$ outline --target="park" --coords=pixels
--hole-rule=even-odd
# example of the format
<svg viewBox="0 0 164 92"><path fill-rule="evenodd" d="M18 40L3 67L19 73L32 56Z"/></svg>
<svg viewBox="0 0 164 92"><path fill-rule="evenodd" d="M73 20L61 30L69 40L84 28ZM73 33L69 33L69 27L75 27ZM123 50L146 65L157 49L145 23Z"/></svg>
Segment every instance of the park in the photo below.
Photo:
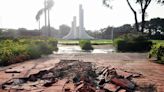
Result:
<svg viewBox="0 0 164 92"><path fill-rule="evenodd" d="M34 9L25 11L30 14L24 15L26 22L22 22L20 12L22 10L15 10L17 16L12 15L13 21L11 18L6 12L12 12L7 9L0 14L0 92L164 92L164 16L161 10L163 9L164 1L162 0L136 0L132 1L128 0L121 1L117 0L108 0L92 1L80 0L78 1L74 0L70 1L62 0L36 0L31 5ZM27 8L26 4L31 2L27 0L23 2L19 2L23 5L22 8ZM8 0L0 2L5 5L10 1ZM123 6L124 13L118 10L116 10ZM109 13L111 15L105 16L103 12ZM61 7L63 7L68 12L63 12ZM16 4L19 0L11 1ZM5 7L0 4L0 9ZM118 12L121 16L115 16ZM119 26L114 24L121 22ZM13 20L17 18L17 23ZM126 21L121 21L124 17ZM16 8L16 6L12 6L10 7ZM31 11L35 10L35 14ZM116 13L112 12L114 11L119 11ZM60 15L61 12L66 13ZM151 7L158 7L157 9ZM4 16L8 17L6 20ZM91 17L95 18L93 21ZM118 4L121 4L118 8ZM60 28L56 28L57 25ZM113 21L110 17L114 19ZM2 18L4 18L2 23Z"/></svg>

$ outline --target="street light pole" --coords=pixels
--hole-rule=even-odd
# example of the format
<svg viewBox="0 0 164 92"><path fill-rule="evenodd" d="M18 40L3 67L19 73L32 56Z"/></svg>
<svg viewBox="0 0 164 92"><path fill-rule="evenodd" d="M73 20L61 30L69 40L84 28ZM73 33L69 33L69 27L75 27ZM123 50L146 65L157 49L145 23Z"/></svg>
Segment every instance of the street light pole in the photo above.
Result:
<svg viewBox="0 0 164 92"><path fill-rule="evenodd" d="M114 40L114 28L112 28L111 34L111 38L113 42Z"/></svg>

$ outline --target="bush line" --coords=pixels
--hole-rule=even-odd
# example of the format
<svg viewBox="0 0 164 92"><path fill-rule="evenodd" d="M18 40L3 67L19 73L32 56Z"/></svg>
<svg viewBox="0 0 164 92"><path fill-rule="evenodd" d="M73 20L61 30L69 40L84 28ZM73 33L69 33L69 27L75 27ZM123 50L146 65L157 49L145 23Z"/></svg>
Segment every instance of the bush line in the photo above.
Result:
<svg viewBox="0 0 164 92"><path fill-rule="evenodd" d="M36 59L42 56L43 55L47 55L52 53L57 50L57 40L50 38L42 39L38 38L34 39L28 38L30 39L26 38L23 38L19 39L9 39L1 40L0 43L0 66L10 65L11 64L25 61L26 60L32 59Z"/></svg>

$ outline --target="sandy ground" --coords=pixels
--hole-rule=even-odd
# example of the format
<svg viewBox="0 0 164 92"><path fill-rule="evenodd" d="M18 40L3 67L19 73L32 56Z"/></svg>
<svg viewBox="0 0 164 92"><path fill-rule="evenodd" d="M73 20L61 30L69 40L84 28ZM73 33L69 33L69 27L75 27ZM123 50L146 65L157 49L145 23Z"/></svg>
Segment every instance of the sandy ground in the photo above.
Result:
<svg viewBox="0 0 164 92"><path fill-rule="evenodd" d="M85 62L92 62L99 66L106 66L110 65L117 68L129 71L137 72L143 74L143 78L140 78L136 80L137 84L145 84L143 85L155 84L157 87L157 92L164 92L164 75L163 70L164 72L164 66L162 65L150 62L147 58L147 53L122 53L110 52L112 53L104 54L93 54L85 53L77 54L79 53L71 54L53 54L47 57L47 56L36 60L32 60L18 64L11 65L6 67L1 67L0 70L0 84L12 78L13 78L13 75L9 74L7 74L3 71L12 67L24 67L24 70L21 71L21 74L15 74L14 77L18 77L22 76L27 76L28 75L27 73L33 73L37 72L41 69L48 67L52 67L51 66L56 64L57 63L62 59L71 60L69 59L81 60ZM100 48L104 48L106 46L100 46ZM26 72L26 75L24 73L25 70ZM109 47L108 45L107 48Z"/></svg>

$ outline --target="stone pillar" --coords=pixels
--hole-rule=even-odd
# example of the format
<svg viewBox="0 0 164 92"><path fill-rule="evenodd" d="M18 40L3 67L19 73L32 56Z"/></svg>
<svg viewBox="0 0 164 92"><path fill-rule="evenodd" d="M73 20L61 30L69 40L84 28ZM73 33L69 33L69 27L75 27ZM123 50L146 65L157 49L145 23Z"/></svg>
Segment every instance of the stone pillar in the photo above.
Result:
<svg viewBox="0 0 164 92"><path fill-rule="evenodd" d="M79 6L79 38L81 38L81 34L84 33L81 31L84 31L84 13L81 3Z"/></svg>
<svg viewBox="0 0 164 92"><path fill-rule="evenodd" d="M72 30L73 28L74 39L77 39L78 37L77 33L78 35L76 28L76 16L74 16L73 19L73 26Z"/></svg>

